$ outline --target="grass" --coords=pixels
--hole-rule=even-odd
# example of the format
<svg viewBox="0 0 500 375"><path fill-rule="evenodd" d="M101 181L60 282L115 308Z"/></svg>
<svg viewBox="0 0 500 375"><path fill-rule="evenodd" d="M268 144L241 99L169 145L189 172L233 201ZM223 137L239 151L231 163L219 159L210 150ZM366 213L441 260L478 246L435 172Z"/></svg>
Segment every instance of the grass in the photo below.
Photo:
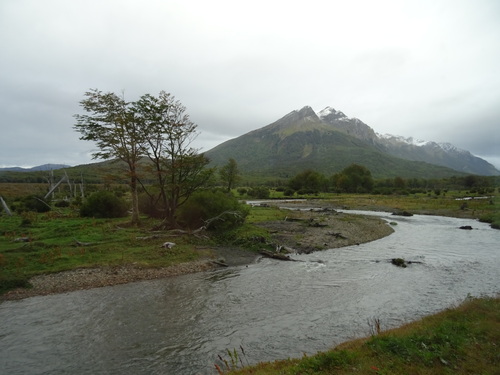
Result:
<svg viewBox="0 0 500 375"><path fill-rule="evenodd" d="M478 299L469 299L459 306L422 319L399 328L377 334L367 338L345 343L331 350L308 357L283 360L246 367L225 372L227 374L282 375L371 374L389 375L410 374L428 375L433 374L497 374L500 367L500 352L497 347L500 340L500 298L480 298Z"/></svg>
<svg viewBox="0 0 500 375"><path fill-rule="evenodd" d="M129 227L127 219L104 219L82 218L69 213L63 214L51 212L42 214L29 213L10 217L4 216L0 218L0 294L16 286L26 286L30 277L40 274L56 272L78 268L102 266L114 266L128 264L133 264L138 267L163 267L195 260L207 255L207 251L197 248L201 243L206 244L210 240L201 240L193 236L184 236L172 238L165 237L146 239L140 238L153 235L149 230L155 223L143 217L142 227ZM167 240L174 241L177 245L171 249L161 248L161 244Z"/></svg>

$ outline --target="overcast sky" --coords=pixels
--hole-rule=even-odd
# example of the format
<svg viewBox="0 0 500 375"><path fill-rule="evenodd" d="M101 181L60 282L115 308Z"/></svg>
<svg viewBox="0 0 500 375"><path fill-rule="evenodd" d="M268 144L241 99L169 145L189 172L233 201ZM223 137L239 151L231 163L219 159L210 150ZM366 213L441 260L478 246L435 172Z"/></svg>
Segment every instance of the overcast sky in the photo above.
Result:
<svg viewBox="0 0 500 375"><path fill-rule="evenodd" d="M484 158L500 169L500 0L417 0L281 1L191 0L0 0L0 166L33 166L48 163L82 164L92 162L91 153L96 150L94 143L79 140L80 134L73 129L75 113L82 113L79 103L90 88L125 94L126 100L135 100L145 93L156 95L163 89L182 101L200 133L194 145L204 152L225 141L272 123L293 110L309 105L318 112L327 106L343 111L347 116L359 118L377 132L451 143Z"/></svg>

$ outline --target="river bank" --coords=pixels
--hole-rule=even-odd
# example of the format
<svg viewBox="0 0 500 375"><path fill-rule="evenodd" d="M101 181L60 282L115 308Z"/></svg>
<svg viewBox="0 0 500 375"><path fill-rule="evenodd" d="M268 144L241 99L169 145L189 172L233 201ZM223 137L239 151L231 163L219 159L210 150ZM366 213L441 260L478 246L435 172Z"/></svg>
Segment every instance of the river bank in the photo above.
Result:
<svg viewBox="0 0 500 375"><path fill-rule="evenodd" d="M269 232L272 243L292 253L304 253L353 245L373 241L391 234L393 230L385 221L369 216L350 215L337 212L321 202L296 202L282 205L284 207L293 208L286 220L264 222L256 224ZM252 263L260 256L254 252L236 247L215 247L206 249L209 255L197 261L178 264L168 267L140 267L133 264L105 267L80 268L56 273L39 275L30 279L31 288L16 288L0 296L0 301L21 299L36 296L40 296L115 285L144 280L151 280L216 269L222 265L229 266L239 266Z"/></svg>

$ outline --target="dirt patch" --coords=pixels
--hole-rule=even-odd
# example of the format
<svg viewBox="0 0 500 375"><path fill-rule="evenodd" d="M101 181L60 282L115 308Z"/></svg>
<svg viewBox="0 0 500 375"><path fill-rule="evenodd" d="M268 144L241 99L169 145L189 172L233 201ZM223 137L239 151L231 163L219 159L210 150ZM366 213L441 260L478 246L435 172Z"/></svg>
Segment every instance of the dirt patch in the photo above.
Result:
<svg viewBox="0 0 500 375"><path fill-rule="evenodd" d="M311 209L306 209L299 203L291 203L287 206L295 209L286 220L259 223L258 225L265 228L270 232L273 243L277 246L285 247L290 251L298 253L308 253L319 250L330 249L359 244L379 239L388 235L394 231L387 222L379 218L370 216L349 214L338 212L329 207L315 207ZM311 207L309 201L306 206Z"/></svg>

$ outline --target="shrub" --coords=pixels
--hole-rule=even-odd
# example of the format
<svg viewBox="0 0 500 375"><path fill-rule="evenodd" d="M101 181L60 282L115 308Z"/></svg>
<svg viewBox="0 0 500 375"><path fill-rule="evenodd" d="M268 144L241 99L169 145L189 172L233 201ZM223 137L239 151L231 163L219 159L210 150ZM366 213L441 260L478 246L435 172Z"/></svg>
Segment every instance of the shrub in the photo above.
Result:
<svg viewBox="0 0 500 375"><path fill-rule="evenodd" d="M15 206L16 211L21 212L30 211L42 213L47 212L51 210L50 203L50 197L45 199L44 197L35 195L30 195L20 199L19 201L15 202L14 208Z"/></svg>
<svg viewBox="0 0 500 375"><path fill-rule="evenodd" d="M253 198L260 199L267 199L270 197L270 193L268 188L264 187L255 187L248 191L248 195Z"/></svg>
<svg viewBox="0 0 500 375"><path fill-rule="evenodd" d="M246 194L247 194L248 190L245 188L238 188L237 190L238 194L242 195L242 196Z"/></svg>
<svg viewBox="0 0 500 375"><path fill-rule="evenodd" d="M165 210L158 201L158 197L155 193L151 196L145 193L139 194L139 211L142 213L154 218L163 218L165 215Z"/></svg>
<svg viewBox="0 0 500 375"><path fill-rule="evenodd" d="M232 228L242 224L249 211L249 207L239 202L235 197L230 194L220 191L203 190L193 194L186 203L179 208L178 212L177 221L181 226L193 229L198 228L206 224L207 220L214 218L223 213L228 212L219 219L211 222L208 229L219 230Z"/></svg>
<svg viewBox="0 0 500 375"><path fill-rule="evenodd" d="M55 205L56 207L61 208L69 207L70 206L70 202L66 200L61 200L55 203Z"/></svg>
<svg viewBox="0 0 500 375"><path fill-rule="evenodd" d="M98 191L100 192L93 193L82 205L80 209L80 215L84 217L109 218L125 217L128 209L126 202L110 192L106 191Z"/></svg>

